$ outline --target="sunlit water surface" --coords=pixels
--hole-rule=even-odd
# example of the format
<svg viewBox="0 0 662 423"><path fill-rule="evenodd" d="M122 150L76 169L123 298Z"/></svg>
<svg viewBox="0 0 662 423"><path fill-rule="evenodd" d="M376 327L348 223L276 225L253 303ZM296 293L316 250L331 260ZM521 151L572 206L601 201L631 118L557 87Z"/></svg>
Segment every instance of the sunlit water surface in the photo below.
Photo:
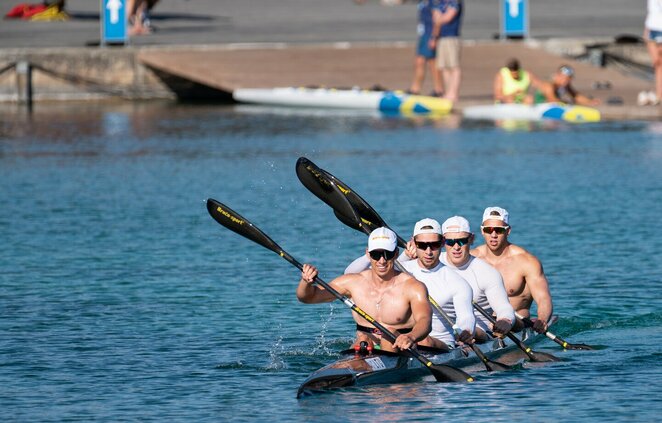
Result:
<svg viewBox="0 0 662 423"><path fill-rule="evenodd" d="M662 195L662 126L658 123L629 122L588 125L518 125L462 122L456 117L435 121L350 114L288 113L250 108L165 105L131 106L38 106L31 118L12 110L0 115L0 234L0 406L4 420L211 421L443 421L656 421L661 410L662 240L658 233ZM296 400L296 389L309 373L336 359L353 335L350 313L343 304L303 305L294 297L299 271L276 255L218 225L207 214L204 202L209 196L224 202L261 228L299 261L315 263L329 281L365 248L365 236L340 225L327 206L311 195L299 182L293 168L300 155L309 158L353 187L399 232L408 237L416 220L428 216L442 220L456 213L466 216L477 229L484 206L499 205L511 211L512 239L540 257L550 281L556 312L562 317L555 331L568 340L606 347L595 351L563 351L546 339L535 348L565 358L561 363L497 374L477 373L477 383L465 385L438 384L431 381L343 390Z"/></svg>

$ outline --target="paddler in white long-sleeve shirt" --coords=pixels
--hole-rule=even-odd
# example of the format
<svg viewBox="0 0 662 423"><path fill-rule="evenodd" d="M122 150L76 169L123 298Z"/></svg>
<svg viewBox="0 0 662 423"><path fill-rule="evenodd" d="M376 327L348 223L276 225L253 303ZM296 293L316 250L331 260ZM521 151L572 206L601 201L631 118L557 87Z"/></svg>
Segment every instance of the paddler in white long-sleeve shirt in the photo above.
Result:
<svg viewBox="0 0 662 423"><path fill-rule="evenodd" d="M402 263L403 267L417 279L425 284L429 294L438 305L452 308L456 319L454 326L449 325L433 307L432 330L429 336L418 344L443 349L449 349L455 347L456 340L465 343L472 342L475 328L475 318L471 302L473 297L472 289L467 282L454 271L439 261L442 243L442 234L441 227L435 219L424 219L416 223L413 235L413 241L417 254L417 259ZM344 273L356 273L366 269L370 265L365 258L361 257L348 266ZM454 335L455 329L460 333Z"/></svg>
<svg viewBox="0 0 662 423"><path fill-rule="evenodd" d="M502 336L511 330L516 320L513 308L510 303L501 275L498 270L485 261L470 254L470 248L475 236L471 231L469 221L461 216L454 216L443 222L442 226L445 248L445 253L439 258L442 263L458 272L469 284L472 288L473 294L473 301L491 313L496 314L496 325L492 326L482 314L476 312L476 340L479 342L487 340L486 331L491 330L498 336ZM449 310L450 314L454 310Z"/></svg>

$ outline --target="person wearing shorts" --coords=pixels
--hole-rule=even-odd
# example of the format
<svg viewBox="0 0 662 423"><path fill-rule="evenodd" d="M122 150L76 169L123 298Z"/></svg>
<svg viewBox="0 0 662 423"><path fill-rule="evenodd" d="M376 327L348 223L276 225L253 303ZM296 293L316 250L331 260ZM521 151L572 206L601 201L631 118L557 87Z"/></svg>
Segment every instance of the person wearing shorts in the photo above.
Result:
<svg viewBox="0 0 662 423"><path fill-rule="evenodd" d="M442 72L444 84L447 90L444 97L452 101L457 101L459 97L459 88L461 80L460 55L461 51L460 34L463 6L462 0L440 0L440 7L433 11L433 21L434 23L433 34L439 33L439 39L436 46L437 66Z"/></svg>
<svg viewBox="0 0 662 423"><path fill-rule="evenodd" d="M649 95L648 104L655 105L659 105L662 100L662 0L648 0L647 11L647 15L645 23L644 38L646 40L647 46L654 70L655 82L655 91L654 95Z"/></svg>
<svg viewBox="0 0 662 423"><path fill-rule="evenodd" d="M435 62L436 52L436 42L438 37L439 31L433 34L433 11L439 7L441 0L420 0L418 4L418 23L417 28L418 38L416 54L414 66L414 77L408 93L413 94L420 94L426 71L424 67L428 66L433 79L434 91L430 94L439 97L443 95L444 89L441 73L437 67Z"/></svg>

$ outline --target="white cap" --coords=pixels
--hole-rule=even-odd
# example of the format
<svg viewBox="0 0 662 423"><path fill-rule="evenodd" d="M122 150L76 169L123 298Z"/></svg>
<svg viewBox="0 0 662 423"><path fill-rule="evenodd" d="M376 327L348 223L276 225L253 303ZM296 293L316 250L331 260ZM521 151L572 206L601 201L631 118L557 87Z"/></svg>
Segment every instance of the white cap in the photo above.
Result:
<svg viewBox="0 0 662 423"><path fill-rule="evenodd" d="M459 216L454 216L450 218L443 222L442 228L443 234L450 233L455 233L464 232L471 233L470 225L467 219L463 217Z"/></svg>
<svg viewBox="0 0 662 423"><path fill-rule="evenodd" d="M508 211L502 208L498 207L489 207L484 210L482 221L483 223L487 220L492 219L499 220L503 222L507 225L509 224L509 215Z"/></svg>
<svg viewBox="0 0 662 423"><path fill-rule="evenodd" d="M436 220L429 218L425 218L415 223L413 235L414 237L420 234L437 234L441 235L442 233L441 228L439 224Z"/></svg>
<svg viewBox="0 0 662 423"><path fill-rule="evenodd" d="M395 233L391 230L385 227L381 227L372 231L369 236L368 247L368 251L371 251L380 249L390 251L395 251L397 244L397 237Z"/></svg>

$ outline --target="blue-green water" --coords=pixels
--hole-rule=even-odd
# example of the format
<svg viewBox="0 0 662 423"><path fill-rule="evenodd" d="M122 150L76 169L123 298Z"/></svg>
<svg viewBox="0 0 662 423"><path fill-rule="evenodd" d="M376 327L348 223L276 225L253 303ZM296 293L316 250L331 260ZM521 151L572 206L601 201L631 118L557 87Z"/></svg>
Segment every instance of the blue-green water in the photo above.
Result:
<svg viewBox="0 0 662 423"><path fill-rule="evenodd" d="M448 119L437 122L366 116L287 115L234 108L153 105L145 106L38 106L32 118L9 111L0 115L0 248L0 413L5 421L127 421L443 421L656 421L661 410L662 240L658 232L662 202L662 126L653 122L606 123L587 126L555 125L520 131ZM365 236L342 226L327 207L308 192L297 179L293 168L298 157L305 155L352 186L400 233L407 236L416 220L429 215L440 220L461 213L477 227L484 206L503 205L511 212L512 240L540 256L550 281L556 311L562 318L555 332L571 341L606 346L598 351L561 351L548 339L535 347L567 359L561 363L496 374L478 373L476 384L453 385L429 382L353 389L295 400L296 389L309 373L334 360L353 334L349 311L342 304L304 305L295 300L298 270L274 254L216 224L207 214L203 200L211 196L229 205L257 225L300 261L314 262L329 281L364 249Z"/></svg>

